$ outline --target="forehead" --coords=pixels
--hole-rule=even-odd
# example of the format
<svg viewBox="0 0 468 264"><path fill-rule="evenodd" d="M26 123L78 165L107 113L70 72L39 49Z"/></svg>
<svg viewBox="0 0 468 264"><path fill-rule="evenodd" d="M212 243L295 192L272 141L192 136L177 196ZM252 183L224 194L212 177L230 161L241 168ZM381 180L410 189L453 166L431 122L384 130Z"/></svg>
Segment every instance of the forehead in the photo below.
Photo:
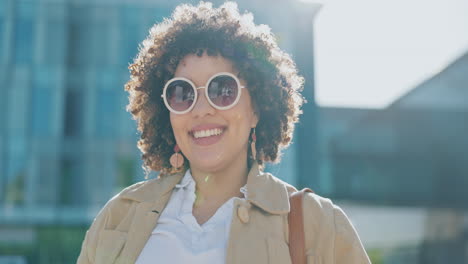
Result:
<svg viewBox="0 0 468 264"><path fill-rule="evenodd" d="M190 54L184 57L179 63L174 74L174 77L184 77L196 82L202 82L207 80L213 75L220 72L229 72L237 75L237 72L234 67L231 61L221 56L208 56L205 52L202 56L198 56L194 54Z"/></svg>

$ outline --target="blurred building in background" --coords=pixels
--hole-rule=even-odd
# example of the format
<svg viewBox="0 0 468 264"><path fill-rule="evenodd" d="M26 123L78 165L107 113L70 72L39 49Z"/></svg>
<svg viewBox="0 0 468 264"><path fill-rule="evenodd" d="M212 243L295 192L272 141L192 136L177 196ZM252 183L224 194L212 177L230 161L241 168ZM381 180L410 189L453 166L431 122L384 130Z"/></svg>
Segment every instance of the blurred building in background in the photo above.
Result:
<svg viewBox="0 0 468 264"><path fill-rule="evenodd" d="M355 214L362 231L361 236L368 239L367 244L376 247L400 249L392 252L382 252L382 259L387 259L388 263L468 263L468 156L468 73L468 52L443 70L419 85L384 109L319 108L319 130L320 154L318 186L322 187L324 193L339 200L354 201L366 206L358 207L351 205L347 213Z"/></svg>
<svg viewBox="0 0 468 264"><path fill-rule="evenodd" d="M127 67L137 53L138 43L144 39L150 27L170 14L179 1L140 0L136 1L120 0L0 0L0 263L73 263L78 255L84 234L93 218L108 199L123 188L144 178L136 142L138 138L135 122L125 110L127 95L123 87L129 76ZM248 10L254 13L256 23L267 23L277 36L280 46L292 55L306 81L304 94L308 101L291 147L286 150L281 164L267 167L273 174L299 187L311 187L320 195L332 198L348 212L375 263L468 263L468 218L466 214L468 197L464 190L468 189L468 138L468 112L468 56L463 57L385 109L350 109L319 107L314 103L313 36L313 21L320 5L295 1L265 1L238 1L240 10ZM390 224L385 228L380 227L385 220Z"/></svg>

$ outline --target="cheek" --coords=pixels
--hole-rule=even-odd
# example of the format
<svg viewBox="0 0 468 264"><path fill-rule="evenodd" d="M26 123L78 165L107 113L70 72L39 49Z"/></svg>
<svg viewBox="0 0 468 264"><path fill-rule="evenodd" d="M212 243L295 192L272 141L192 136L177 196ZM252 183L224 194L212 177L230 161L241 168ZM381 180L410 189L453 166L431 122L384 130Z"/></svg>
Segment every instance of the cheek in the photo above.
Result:
<svg viewBox="0 0 468 264"><path fill-rule="evenodd" d="M181 117L171 113L170 116L170 120L174 136L175 136L176 140L177 140L179 136L183 133L183 128L182 126L184 123Z"/></svg>
<svg viewBox="0 0 468 264"><path fill-rule="evenodd" d="M258 122L257 117L255 114L254 108L251 100L252 100L249 94L247 93L241 99L240 104L242 105L243 113L240 114L242 118L247 119L246 121L250 127L255 127L257 122Z"/></svg>
<svg viewBox="0 0 468 264"><path fill-rule="evenodd" d="M254 127L256 122L255 123L256 118L254 113L248 105L243 111L238 111L234 116L234 120L235 118L237 122L241 123L245 126L247 126L250 128Z"/></svg>
<svg viewBox="0 0 468 264"><path fill-rule="evenodd" d="M243 118L242 114L241 113L237 113L235 114L233 119L237 120L236 121L236 122L240 122Z"/></svg>
<svg viewBox="0 0 468 264"><path fill-rule="evenodd" d="M243 135L249 134L250 132L252 122L253 114L247 111L238 111L231 116L231 119L236 128L236 133L238 133L238 136Z"/></svg>

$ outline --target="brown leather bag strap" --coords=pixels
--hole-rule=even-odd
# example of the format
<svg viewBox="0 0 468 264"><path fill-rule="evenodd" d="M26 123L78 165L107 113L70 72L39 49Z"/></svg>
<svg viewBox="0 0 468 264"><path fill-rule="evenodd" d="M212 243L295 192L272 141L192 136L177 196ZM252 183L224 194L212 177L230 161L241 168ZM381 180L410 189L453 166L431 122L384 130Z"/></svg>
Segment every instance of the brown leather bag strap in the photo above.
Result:
<svg viewBox="0 0 468 264"><path fill-rule="evenodd" d="M303 198L306 192L313 192L310 188L305 188L300 191L295 192L290 195L290 211L288 216L289 228L289 248L292 264L306 264L305 239L303 217Z"/></svg>

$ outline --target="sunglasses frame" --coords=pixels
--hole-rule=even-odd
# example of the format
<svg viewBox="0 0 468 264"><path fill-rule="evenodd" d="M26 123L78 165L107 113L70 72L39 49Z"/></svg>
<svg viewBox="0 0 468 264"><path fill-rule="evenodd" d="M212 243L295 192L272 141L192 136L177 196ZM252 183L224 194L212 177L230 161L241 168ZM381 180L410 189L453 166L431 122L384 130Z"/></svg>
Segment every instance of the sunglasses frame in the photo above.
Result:
<svg viewBox="0 0 468 264"><path fill-rule="evenodd" d="M246 86L242 86L238 77L232 73L226 72L219 72L210 77L205 86L196 87L196 85L190 80L184 77L178 77L170 79L165 85L163 89L163 93L161 96L164 100L166 107L172 112L176 114L184 114L190 112L193 108L197 102L198 98L198 90L204 88L205 92L205 96L210 105L216 109L221 110L227 110L235 106L238 102L241 96L242 90ZM209 94L207 88L213 79L220 76L228 76L233 78L236 82L238 87L238 91L237 96L233 103L225 107L218 106L210 99ZM182 80L188 82L191 86L194 91L194 99L192 105L187 109L183 111L178 111L174 109L170 106L166 96L167 87L173 82L178 80Z"/></svg>

